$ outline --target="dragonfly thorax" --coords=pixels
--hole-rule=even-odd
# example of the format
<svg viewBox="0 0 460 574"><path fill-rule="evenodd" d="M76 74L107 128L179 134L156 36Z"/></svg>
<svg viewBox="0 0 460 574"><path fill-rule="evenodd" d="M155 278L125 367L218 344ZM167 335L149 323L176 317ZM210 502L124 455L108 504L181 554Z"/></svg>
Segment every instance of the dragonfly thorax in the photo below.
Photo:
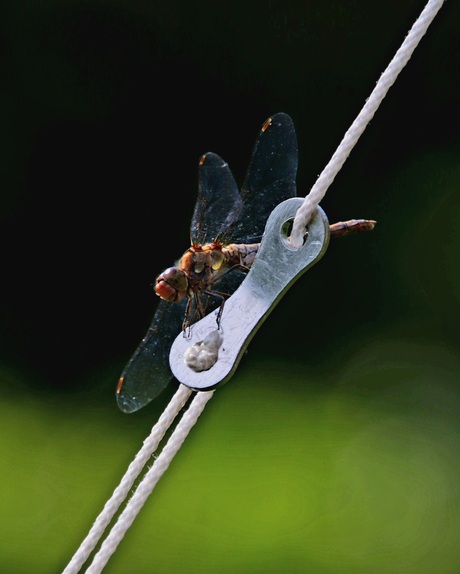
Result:
<svg viewBox="0 0 460 574"><path fill-rule="evenodd" d="M226 260L222 248L222 244L218 242L215 242L204 245L196 244L189 248L182 257L179 262L178 267L182 270L189 276L193 274L200 274L204 272L208 274L218 270Z"/></svg>

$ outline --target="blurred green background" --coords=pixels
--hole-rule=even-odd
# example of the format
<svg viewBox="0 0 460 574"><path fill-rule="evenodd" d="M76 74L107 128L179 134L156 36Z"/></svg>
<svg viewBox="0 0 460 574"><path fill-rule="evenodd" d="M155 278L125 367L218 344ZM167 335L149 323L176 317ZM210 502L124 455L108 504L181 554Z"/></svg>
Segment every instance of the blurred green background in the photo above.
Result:
<svg viewBox="0 0 460 574"><path fill-rule="evenodd" d="M134 415L120 413L113 392L118 376L148 327L157 302L150 283L189 246L188 228L197 190L197 162L201 154L212 150L226 159L241 184L260 125L271 114L282 111L294 118L299 142L298 194L306 195L425 4L417 0L207 2L125 0L47 1L5 2L1 9L1 203L3 316L0 417L1 453L0 571L7 573L60 573L68 563L174 391L174 384L155 402ZM460 313L459 226L459 4L447 1L321 203L332 222L357 216L377 219L375 232L333 242L321 262L295 284L258 333L232 381L216 394L105 569L108 574L180 573L449 574L460 573Z"/></svg>

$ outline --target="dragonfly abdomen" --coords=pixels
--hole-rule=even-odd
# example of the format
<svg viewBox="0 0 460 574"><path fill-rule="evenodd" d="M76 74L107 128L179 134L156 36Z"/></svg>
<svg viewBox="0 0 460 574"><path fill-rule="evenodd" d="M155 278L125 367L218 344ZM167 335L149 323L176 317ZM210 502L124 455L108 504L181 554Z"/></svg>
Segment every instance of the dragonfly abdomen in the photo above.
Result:
<svg viewBox="0 0 460 574"><path fill-rule="evenodd" d="M260 243L255 243L253 244L230 244L223 248L223 252L227 266L240 265L244 267L250 268L254 261L260 247Z"/></svg>
<svg viewBox="0 0 460 574"><path fill-rule="evenodd" d="M348 235L365 231L370 231L374 229L376 222L375 220L357 219L351 219L351 220L340 222L330 225L330 229L331 237L342 237Z"/></svg>

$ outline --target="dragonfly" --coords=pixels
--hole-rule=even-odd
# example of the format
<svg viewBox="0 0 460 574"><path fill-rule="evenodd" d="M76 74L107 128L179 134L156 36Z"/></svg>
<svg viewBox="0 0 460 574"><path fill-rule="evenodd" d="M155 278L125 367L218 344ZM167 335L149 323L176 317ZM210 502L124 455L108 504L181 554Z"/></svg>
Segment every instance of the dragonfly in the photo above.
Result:
<svg viewBox="0 0 460 574"><path fill-rule="evenodd" d="M161 394L173 378L169 365L169 354L173 341L182 330L185 334L197 320L217 309L217 327L226 298L233 294L244 279L257 255L267 219L273 209L282 201L296 196L296 177L298 162L298 152L295 128L291 116L279 112L267 119L263 124L255 143L246 176L240 191L227 163L217 154L209 152L200 157L198 171L198 195L191 222L190 233L191 245L175 265L167 269L156 278L154 289L160 300L147 332L121 374L116 390L116 397L119 408L126 413L136 412ZM330 225L330 237L340 237L358 232L372 230L376 222L372 220L356 219Z"/></svg>

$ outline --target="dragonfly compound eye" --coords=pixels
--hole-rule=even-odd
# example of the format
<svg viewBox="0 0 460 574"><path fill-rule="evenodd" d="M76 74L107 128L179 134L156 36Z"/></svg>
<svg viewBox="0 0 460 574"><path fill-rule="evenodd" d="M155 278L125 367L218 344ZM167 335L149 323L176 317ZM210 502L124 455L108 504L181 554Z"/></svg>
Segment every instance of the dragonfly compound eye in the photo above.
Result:
<svg viewBox="0 0 460 574"><path fill-rule="evenodd" d="M225 259L224 255L221 250L217 250L213 251L211 256L212 260L212 268L214 271L219 270L222 265L223 264Z"/></svg>
<svg viewBox="0 0 460 574"><path fill-rule="evenodd" d="M171 267L164 271L156 280L155 291L158 296L163 299L170 302L180 302L186 295L188 285L187 278L183 272L175 267Z"/></svg>

